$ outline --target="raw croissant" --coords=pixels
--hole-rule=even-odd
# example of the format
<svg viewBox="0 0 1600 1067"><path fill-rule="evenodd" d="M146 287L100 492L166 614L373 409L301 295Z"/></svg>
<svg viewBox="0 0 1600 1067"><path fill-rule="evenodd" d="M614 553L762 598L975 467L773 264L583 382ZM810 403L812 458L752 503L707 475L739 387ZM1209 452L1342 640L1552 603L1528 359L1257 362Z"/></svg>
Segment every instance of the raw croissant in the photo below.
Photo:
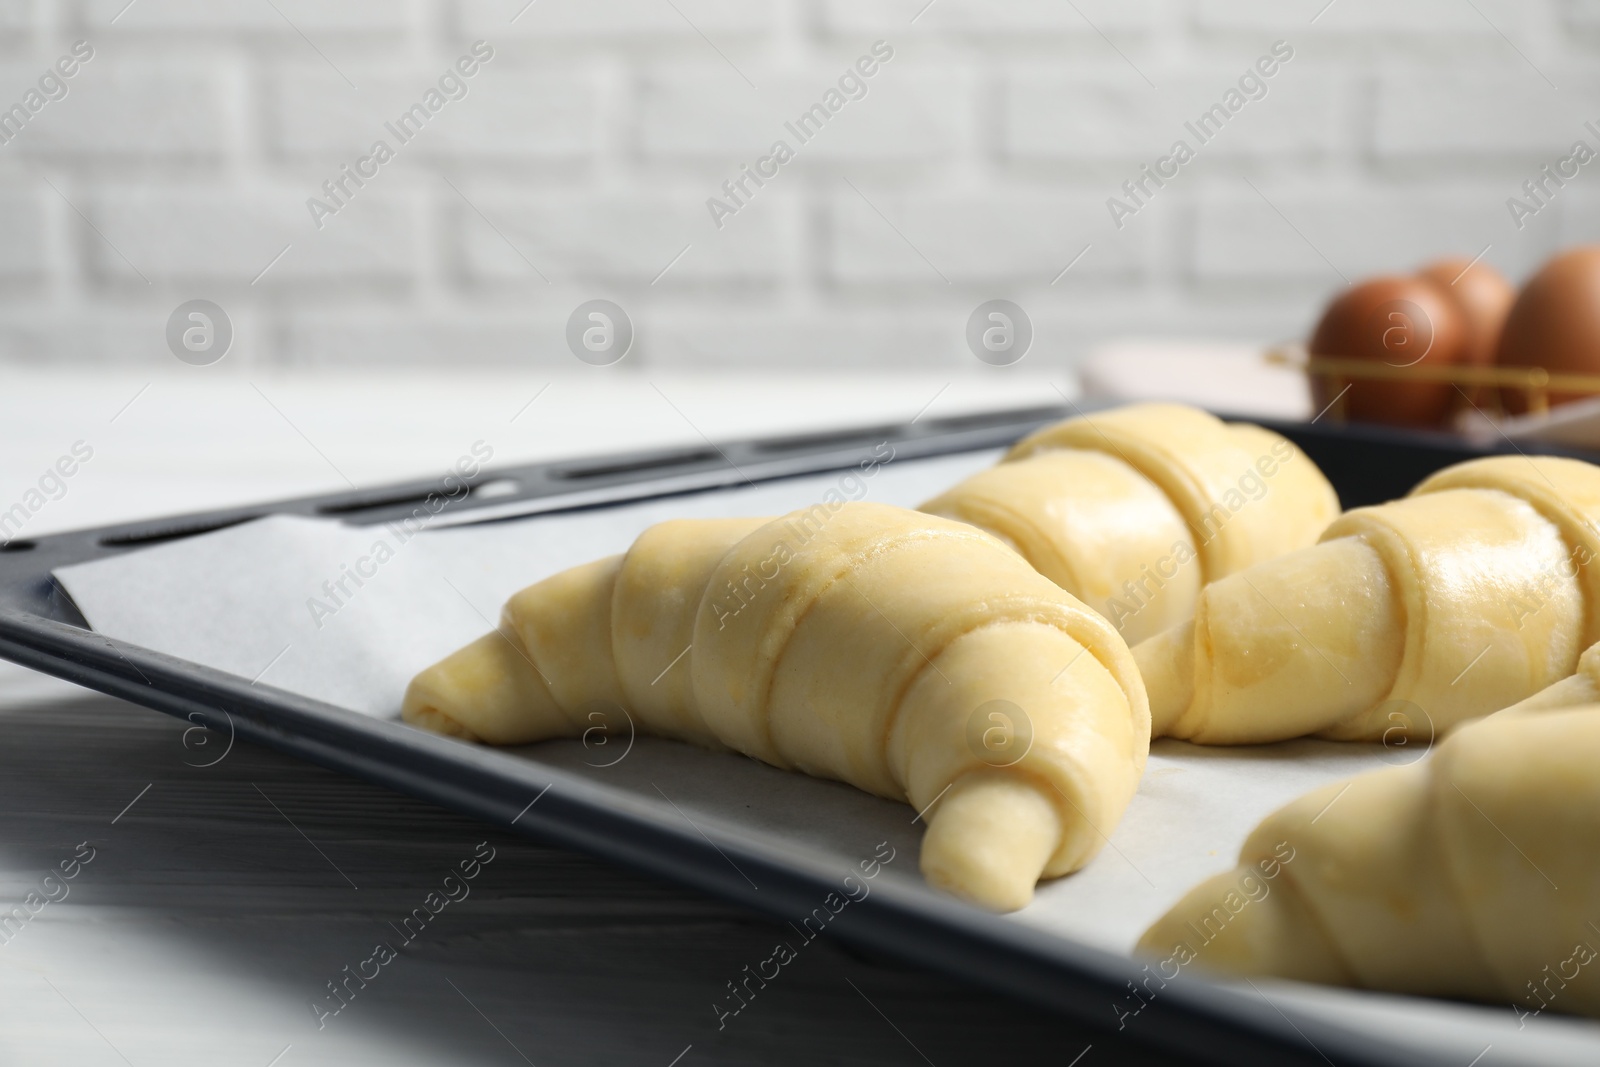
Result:
<svg viewBox="0 0 1600 1067"><path fill-rule="evenodd" d="M1490 716L1458 730L1422 762L1375 772L1313 791L1265 819L1240 852L1239 868L1197 886L1142 936L1138 949L1162 957L1161 976L1169 981L1188 961L1225 974L1262 975L1412 993L1520 1003L1519 1015L1552 1009L1600 1015L1600 966L1588 966L1600 945L1600 887L1594 862L1600 843L1600 705L1532 714Z"/></svg>
<svg viewBox="0 0 1600 1067"><path fill-rule="evenodd" d="M816 505L781 518L666 522L644 532L628 552L564 572L516 593L504 608L502 627L417 675L403 700L406 722L497 745L581 735L597 700L623 706L642 732L737 750L775 766L839 780L929 812L920 865L929 881L997 910L1026 905L1038 878L1076 871L1098 850L1136 790L1149 745L1145 691L1127 647L1107 622L1037 573L998 539L963 524L877 503Z"/></svg>
<svg viewBox="0 0 1600 1067"><path fill-rule="evenodd" d="M1587 648L1579 658L1577 669L1573 674L1496 713L1496 717L1526 712L1546 711L1592 704L1600 704L1600 643Z"/></svg>
<svg viewBox="0 0 1600 1067"><path fill-rule="evenodd" d="M1190 618L1201 586L1255 563L1310 545L1340 511L1336 494L1316 466L1283 437L1251 424L1227 424L1198 409L1172 404L1142 404L1068 420L1041 430L1019 442L999 465L971 477L923 505L920 510L977 525L1013 545L1038 571L1104 614L1132 644Z"/></svg>
<svg viewBox="0 0 1600 1067"><path fill-rule="evenodd" d="M1400 501L1346 512L1323 533L1320 544L1251 567L1204 589L1193 620L1139 644L1134 653L1149 688L1155 736L1169 735L1207 744L1257 743L1313 734L1341 740L1428 739L1462 722L1503 708L1574 672L1581 650L1600 639L1600 572L1586 565L1600 550L1600 468L1567 458L1513 456L1470 461L1435 473Z"/></svg>

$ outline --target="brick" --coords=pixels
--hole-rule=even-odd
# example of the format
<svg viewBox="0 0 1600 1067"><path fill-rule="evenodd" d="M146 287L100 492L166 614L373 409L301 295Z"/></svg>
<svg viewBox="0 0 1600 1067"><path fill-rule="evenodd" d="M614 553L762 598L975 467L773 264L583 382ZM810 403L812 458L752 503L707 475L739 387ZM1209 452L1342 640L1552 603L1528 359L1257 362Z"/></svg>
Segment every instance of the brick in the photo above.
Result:
<svg viewBox="0 0 1600 1067"><path fill-rule="evenodd" d="M126 157L214 158L222 153L228 137L219 83L206 72L149 66L110 65L102 49L66 83L68 96L47 103L34 115L7 149L31 155L84 157L98 160ZM36 84L46 64L24 67L13 65L0 70L0 84L7 87L0 101L5 107L19 100L27 88Z"/></svg>
<svg viewBox="0 0 1600 1067"><path fill-rule="evenodd" d="M753 312L744 307L725 306L712 308L663 310L649 319L650 346L641 362L653 367L720 367L745 369L814 368L841 369L963 367L971 370L976 362L964 346L963 325L922 308L888 308L795 316L774 308Z"/></svg>
<svg viewBox="0 0 1600 1067"><path fill-rule="evenodd" d="M524 7L525 0L454 0L452 15L453 26L461 35L495 40L506 37L569 41L588 37L603 41L634 39L651 43L672 39L695 42L707 51L707 65L722 62L701 39L701 34L720 44L720 36L752 36L767 32L775 26L775 0L674 0L676 6L652 0L589 0L583 3L536 2Z"/></svg>
<svg viewBox="0 0 1600 1067"><path fill-rule="evenodd" d="M893 60L865 82L866 96L851 100L817 132L804 143L785 127L836 87L844 66L823 68L779 80L763 77L760 93L730 91L727 75L717 71L661 74L646 79L640 86L638 140L640 153L652 158L699 157L728 162L732 173L738 163L752 162L780 139L796 151L796 162L823 160L912 160L944 157L956 144L969 90L966 78L896 67Z"/></svg>
<svg viewBox="0 0 1600 1067"><path fill-rule="evenodd" d="M271 86L267 138L270 149L289 156L310 156L348 162L381 138L402 154L454 159L573 161L589 157L595 149L597 101L594 79L580 72L564 76L549 76L496 68L491 62L470 79L462 79L468 95L448 101L413 141L402 146L383 124L394 121L436 85L444 66L420 68L408 76L378 75L362 69L350 72L361 88L360 94L328 93L324 83L291 70L278 73Z"/></svg>
<svg viewBox="0 0 1600 1067"><path fill-rule="evenodd" d="M283 325L281 359L289 364L323 368L349 367L426 368L448 360L452 365L534 367L557 369L586 369L564 346L565 316L550 308L534 314L508 309L462 309L431 313L390 306L365 310L341 308L336 311L295 312ZM506 419L538 388L534 384L525 396L509 403Z"/></svg>
<svg viewBox="0 0 1600 1067"><path fill-rule="evenodd" d="M1264 82L1267 95L1247 102L1214 137L1207 126L1208 143L1203 144L1183 123L1196 120L1237 86L1237 79L1222 75L1163 78L1159 94L1141 84L1103 77L1025 73L1009 78L1004 90L1002 147L1012 158L1065 160L1116 159L1148 162L1166 153L1177 139L1185 140L1200 155L1279 155L1328 153L1337 147L1337 84L1323 72L1295 67L1293 60Z"/></svg>
<svg viewBox="0 0 1600 1067"><path fill-rule="evenodd" d="M916 34L947 33L964 35L1086 34L1098 37L1096 31L1152 31L1156 20L1156 5L1150 0L1079 0L1075 7L1050 0L1009 0L1002 4L969 3L958 0L935 0L924 9L925 0L824 0L818 19L830 33L852 37L868 34L884 34L896 39Z"/></svg>
<svg viewBox="0 0 1600 1067"><path fill-rule="evenodd" d="M150 293L140 284L138 306L131 310L120 301L113 307L91 302L68 308L0 308L0 362L52 370L75 365L129 368L143 377L156 369L185 372L165 344L165 325L174 308L190 296ZM261 344L261 320L249 305L224 297L219 302L228 314L234 330L233 344L223 361L204 370L208 375L255 363ZM132 399L139 386L135 383L109 405L104 418L109 419L123 403Z"/></svg>
<svg viewBox="0 0 1600 1067"><path fill-rule="evenodd" d="M986 196L896 195L867 186L858 188L867 200L846 188L833 195L828 214L828 276L839 285L908 284L942 285L941 275L952 282L1013 282L1046 285L1089 243L1095 246L1073 269L1074 279L1136 276L1143 270L1155 220L1142 218L1119 234L1112 230L1103 196L995 191Z"/></svg>
<svg viewBox="0 0 1600 1067"><path fill-rule="evenodd" d="M749 309L703 310L697 315L662 313L645 318L652 344L639 365L773 370L794 368L899 373L938 368L999 376L1042 373L1071 363L1104 338L1125 338L1132 329L1144 334L1197 334L1252 339L1278 338L1289 328L1298 331L1319 295L1285 309L1284 299L1221 309L1198 301L1154 301L1144 288L1124 288L1082 299L1041 285L1035 290L1012 294L1034 323L1034 344L1021 363L998 373L977 360L965 344L966 317L980 296L942 299L866 309L829 309L829 314L794 317L778 310L752 315ZM907 419L932 397L942 382L936 382L907 405ZM1045 396L1058 397L1047 384L1037 383Z"/></svg>
<svg viewBox="0 0 1600 1067"><path fill-rule="evenodd" d="M769 189L716 230L704 203L715 188L685 187L674 195L638 192L628 195L545 194L536 197L499 192L483 193L464 185L460 192L470 199L470 206L450 192L441 194L459 233L463 267L470 281L499 283L527 281L535 268L554 283L575 281L648 285L660 275L659 287L677 287L686 283L715 281L738 286L772 283L786 262L785 197ZM691 248L673 265L685 245Z"/></svg>
<svg viewBox="0 0 1600 1067"><path fill-rule="evenodd" d="M79 27L103 33L115 16L115 32L208 33L225 32L282 35L298 38L300 34L373 32L396 33L411 27L413 5L395 0L341 0L336 4L320 0L274 0L271 4L257 0L140 0L130 8L127 0L81 0Z"/></svg>
<svg viewBox="0 0 1600 1067"><path fill-rule="evenodd" d="M154 190L111 191L98 196L85 211L106 240L90 234L83 238L95 274L105 279L137 280L118 252L154 283L169 281L195 285L249 286L287 244L292 247L262 278L253 291L266 291L301 284L358 286L401 283L410 279L417 232L410 199L366 188L319 231L313 225L304 200L319 191L313 188L280 187L267 191L236 192L200 187L184 190L167 186Z"/></svg>
<svg viewBox="0 0 1600 1067"><path fill-rule="evenodd" d="M1497 35L1494 27L1484 20L1486 15L1505 32L1515 37L1514 31L1533 6L1526 0L1473 0L1483 15L1473 10L1473 4L1458 4L1451 0L1409 0L1404 4L1387 0L1306 0L1199 0L1194 13L1195 24L1202 29L1284 31L1306 36L1344 32L1381 35L1399 33Z"/></svg>
<svg viewBox="0 0 1600 1067"><path fill-rule="evenodd" d="M0 28L10 33L23 33L34 28L33 0L0 0ZM14 38L8 42L14 45L22 43Z"/></svg>
<svg viewBox="0 0 1600 1067"><path fill-rule="evenodd" d="M1585 117L1600 119L1600 110L1588 116L1569 106L1561 106L1554 92L1531 69L1525 67L1473 73L1446 71L1388 76L1380 80L1372 148L1379 157L1456 156L1505 156L1515 153L1531 153L1543 159L1585 133L1581 126Z"/></svg>
<svg viewBox="0 0 1600 1067"><path fill-rule="evenodd" d="M1600 0L1566 0L1562 7L1565 24L1572 29L1590 33L1600 28Z"/></svg>
<svg viewBox="0 0 1600 1067"><path fill-rule="evenodd" d="M1175 339L1180 343L1202 339L1224 343L1269 345L1307 336L1332 291L1323 283L1304 283L1291 288L1282 287L1237 294L1223 300L1214 292L1163 294L1158 300L1142 294L1140 299L1110 299L1093 308L1071 308L1068 314L1056 316L1043 313L1034 316L1041 344L1054 336L1066 357L1074 362L1100 345L1113 341Z"/></svg>
<svg viewBox="0 0 1600 1067"><path fill-rule="evenodd" d="M40 196L28 193L8 191L0 194L0 234L6 235L0 242L0 279L8 289L20 284L35 283L44 276L46 253L43 204Z"/></svg>
<svg viewBox="0 0 1600 1067"><path fill-rule="evenodd" d="M1245 186L1238 192L1213 192L1201 197L1197 215L1194 271L1202 282L1266 282L1278 284L1311 281L1335 287L1342 283L1339 272L1352 281L1372 274L1406 272L1443 255L1475 255L1487 245L1493 246L1486 260L1515 277L1527 272L1549 251L1545 226L1519 232L1511 223L1503 202L1514 189L1491 186L1444 191L1430 185L1404 191L1358 190L1282 191L1270 185L1259 185L1269 202Z"/></svg>

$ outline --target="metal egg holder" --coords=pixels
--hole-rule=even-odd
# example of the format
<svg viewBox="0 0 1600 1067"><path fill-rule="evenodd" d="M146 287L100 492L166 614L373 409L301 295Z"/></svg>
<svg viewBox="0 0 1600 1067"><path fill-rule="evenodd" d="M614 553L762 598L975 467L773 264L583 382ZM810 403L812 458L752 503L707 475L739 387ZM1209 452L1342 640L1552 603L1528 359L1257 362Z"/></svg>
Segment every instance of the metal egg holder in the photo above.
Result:
<svg viewBox="0 0 1600 1067"><path fill-rule="evenodd" d="M1554 374L1541 367L1402 365L1356 359L1310 355L1302 342L1275 345L1264 352L1267 364L1302 369L1310 378L1322 380L1335 399L1326 414L1335 422L1348 421L1343 392L1350 383L1361 380L1416 382L1443 382L1457 386L1474 406L1483 398L1496 414L1503 414L1498 391L1501 387L1522 391L1530 415L1545 415L1550 411L1549 392L1600 395L1600 375ZM1462 387L1478 387L1476 398Z"/></svg>

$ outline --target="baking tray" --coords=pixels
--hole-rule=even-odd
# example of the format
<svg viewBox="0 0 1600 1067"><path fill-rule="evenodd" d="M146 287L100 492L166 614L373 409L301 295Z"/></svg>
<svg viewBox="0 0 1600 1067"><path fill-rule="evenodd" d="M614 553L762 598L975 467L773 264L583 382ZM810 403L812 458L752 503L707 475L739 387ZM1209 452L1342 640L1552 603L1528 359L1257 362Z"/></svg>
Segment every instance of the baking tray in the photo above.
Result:
<svg viewBox="0 0 1600 1067"><path fill-rule="evenodd" d="M277 514L294 514L371 525L404 518L431 492L452 490L433 480L115 525L11 542L0 548L0 657L411 794L518 832L684 884L786 921L805 914L839 884L835 870L728 826L691 826L667 805L641 804L637 796L524 755L514 758L304 697L94 633L51 577L52 570ZM451 524L588 508L852 468L888 440L898 461L998 448L1045 424L1080 412L1072 405L660 450L483 470L471 479L468 497L452 505ZM1101 1028L1116 1021L1105 1006L1124 997L1143 966L1118 955L1005 921L918 887L882 883L828 926L833 935L867 951L891 955L1031 1002ZM1207 1062L1242 1064L1404 1064L1426 1062L1380 1038L1302 1016L1296 1024L1270 1003L1200 979L1174 984L1146 1007L1133 1038ZM1509 441L1483 448L1441 435L1252 419L1291 438L1328 474L1346 507L1392 500L1435 469L1476 456L1520 450ZM1528 452L1596 457L1566 449L1528 445Z"/></svg>

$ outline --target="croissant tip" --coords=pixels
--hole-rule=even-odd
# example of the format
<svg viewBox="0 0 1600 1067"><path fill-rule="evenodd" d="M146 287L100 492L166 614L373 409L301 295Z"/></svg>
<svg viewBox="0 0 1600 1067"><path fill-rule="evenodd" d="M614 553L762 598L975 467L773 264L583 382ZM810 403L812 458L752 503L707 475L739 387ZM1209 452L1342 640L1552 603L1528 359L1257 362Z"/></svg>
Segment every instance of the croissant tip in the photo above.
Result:
<svg viewBox="0 0 1600 1067"><path fill-rule="evenodd" d="M923 867L924 878L935 888L989 911L1002 914L1018 911L1030 904L1034 896L1034 885L993 879L985 872L975 872L958 863L952 867L925 863Z"/></svg>
<svg viewBox="0 0 1600 1067"><path fill-rule="evenodd" d="M1033 900L1034 888L1062 839L1063 824L1054 804L1032 783L1020 777L987 770L966 773L952 785L931 814L922 847L921 868L928 882L957 896L999 913L1020 910Z"/></svg>
<svg viewBox="0 0 1600 1067"><path fill-rule="evenodd" d="M1217 875L1196 886L1140 936L1135 951L1146 956L1156 956L1181 967L1194 963L1206 971L1221 977L1257 976L1336 985L1360 984L1345 964L1338 945L1328 937L1311 904L1286 877L1280 884L1252 875L1252 867L1246 866Z"/></svg>

